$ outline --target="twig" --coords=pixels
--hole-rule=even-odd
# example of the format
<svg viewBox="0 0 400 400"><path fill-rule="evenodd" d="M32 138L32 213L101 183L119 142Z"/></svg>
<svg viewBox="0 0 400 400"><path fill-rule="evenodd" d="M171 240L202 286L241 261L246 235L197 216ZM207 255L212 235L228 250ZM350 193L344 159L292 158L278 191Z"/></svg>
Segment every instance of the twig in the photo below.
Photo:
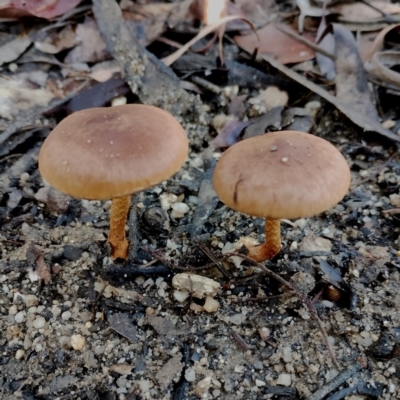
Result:
<svg viewBox="0 0 400 400"><path fill-rule="evenodd" d="M215 256L199 238L195 237L194 240L204 254L208 256L215 264L215 266L221 273L223 275L228 279L232 279L232 277L230 273L226 270L222 264Z"/></svg>
<svg viewBox="0 0 400 400"><path fill-rule="evenodd" d="M265 266L242 254L238 253L231 253L232 256L238 256L251 263L259 268L268 275L286 287L293 291L308 309L318 325L318 326L325 341L332 360L334 364L337 368L341 368L337 361L334 351L330 342L329 341L327 333L324 327L322 322L318 316L318 313L312 301L308 298L306 294L299 290L296 286L282 278L282 277L275 273Z"/></svg>
<svg viewBox="0 0 400 400"><path fill-rule="evenodd" d="M140 45L136 37L123 18L121 10L115 0L93 0L93 9L100 31L110 52L121 67L125 74L125 79L131 89L140 99L143 103L152 105L159 106L177 116L190 113L199 122L207 123L206 115L198 98L190 94L180 87L178 78L174 74L171 69L167 67L152 54Z"/></svg>
<svg viewBox="0 0 400 400"><path fill-rule="evenodd" d="M343 371L338 375L321 388L319 389L309 397L305 400L322 400L326 395L330 393L338 387L344 382L360 370L360 365L357 363L353 364L347 369Z"/></svg>

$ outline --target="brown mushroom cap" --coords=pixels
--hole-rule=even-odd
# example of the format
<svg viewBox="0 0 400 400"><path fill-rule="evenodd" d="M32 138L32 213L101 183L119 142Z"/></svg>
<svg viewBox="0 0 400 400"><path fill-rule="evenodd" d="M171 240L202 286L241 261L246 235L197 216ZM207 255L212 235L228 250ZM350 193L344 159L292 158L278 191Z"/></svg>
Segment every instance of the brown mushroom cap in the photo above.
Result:
<svg viewBox="0 0 400 400"><path fill-rule="evenodd" d="M50 134L41 148L39 156L39 170L45 180L58 190L76 198L104 200L131 194L159 183L176 173L185 161L188 154L188 140L184 129L172 115L156 107L135 104L106 108L93 108L77 112L64 119Z"/></svg>
<svg viewBox="0 0 400 400"><path fill-rule="evenodd" d="M221 201L233 209L251 215L274 219L295 219L314 215L329 209L340 201L348 191L350 183L350 172L348 164L340 152L331 144L325 140L310 134L293 131L281 131L251 138L240 142L231 147L222 155L215 168L213 180L214 187Z"/></svg>

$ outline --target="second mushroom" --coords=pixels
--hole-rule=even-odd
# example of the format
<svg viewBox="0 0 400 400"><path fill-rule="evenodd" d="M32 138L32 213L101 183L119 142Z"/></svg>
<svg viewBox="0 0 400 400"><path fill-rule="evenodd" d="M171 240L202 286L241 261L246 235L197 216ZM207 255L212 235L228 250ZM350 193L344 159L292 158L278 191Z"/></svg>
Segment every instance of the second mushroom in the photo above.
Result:
<svg viewBox="0 0 400 400"><path fill-rule="evenodd" d="M221 201L233 209L251 215L265 218L265 243L248 249L250 257L259 262L272 258L281 250L280 219L295 219L312 216L327 210L337 204L347 193L350 183L350 169L342 154L328 141L310 134L294 131L280 131L244 140L229 148L221 157L216 166L213 178L214 187Z"/></svg>
<svg viewBox="0 0 400 400"><path fill-rule="evenodd" d="M41 148L39 156L39 169L42 176L51 186L75 198L98 200L112 199L110 222L110 230L108 241L111 247L111 258L127 259L129 245L125 235L125 224L130 205L130 199L132 194L157 184L170 177L178 171L188 157L188 140L184 129L172 115L156 107L136 104L105 108L93 108L77 112L64 119L49 135Z"/></svg>

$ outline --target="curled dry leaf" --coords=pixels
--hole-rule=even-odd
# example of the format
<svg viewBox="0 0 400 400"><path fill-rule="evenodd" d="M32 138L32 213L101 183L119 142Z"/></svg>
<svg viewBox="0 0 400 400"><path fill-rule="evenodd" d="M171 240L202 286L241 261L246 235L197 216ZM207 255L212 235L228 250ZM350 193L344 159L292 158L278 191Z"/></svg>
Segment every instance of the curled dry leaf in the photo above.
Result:
<svg viewBox="0 0 400 400"><path fill-rule="evenodd" d="M400 29L400 24L395 25L392 25L382 30L376 38L364 56L364 66L366 70L370 75L379 80L388 84L395 86L396 88L400 88L400 74L391 68L400 64L400 51L391 50L381 51L384 45L385 38L388 33L394 30L399 31Z"/></svg>
<svg viewBox="0 0 400 400"><path fill-rule="evenodd" d="M58 16L62 15L77 6L83 0L10 0L8 4L4 4L1 8L0 13L0 17L7 18L7 17L16 18L27 16L29 15L47 19L51 19Z"/></svg>
<svg viewBox="0 0 400 400"><path fill-rule="evenodd" d="M254 33L243 36L235 36L234 39L237 45L250 53L254 53L258 46L258 54L263 55L268 55L273 57L282 64L297 63L313 59L315 55L314 51L309 48L305 45L293 39L281 31L273 24L269 24L263 28L258 30ZM308 38L312 39L309 35Z"/></svg>
<svg viewBox="0 0 400 400"><path fill-rule="evenodd" d="M396 14L400 13L400 5L391 3L388 1L376 0L367 2L372 6L371 7L366 4L362 2L347 3L339 4L330 7L330 11L343 15L342 16L339 21L358 22L370 22L381 18L384 13L389 15ZM381 13L376 9L380 10L383 12Z"/></svg>

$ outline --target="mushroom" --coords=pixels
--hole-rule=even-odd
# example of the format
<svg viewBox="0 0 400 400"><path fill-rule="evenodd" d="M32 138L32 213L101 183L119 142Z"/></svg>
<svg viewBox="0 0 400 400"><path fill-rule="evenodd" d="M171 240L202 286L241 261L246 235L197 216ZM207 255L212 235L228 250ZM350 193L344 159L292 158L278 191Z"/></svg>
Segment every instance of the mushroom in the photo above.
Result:
<svg viewBox="0 0 400 400"><path fill-rule="evenodd" d="M130 199L132 194L157 184L168 178L178 171L187 158L188 152L188 140L185 131L176 119L164 110L152 106L133 104L107 108L93 108L73 113L58 124L45 140L39 154L39 169L42 176L51 186L75 198L94 200L103 200L112 199L110 222L109 242L111 247L111 258L127 259L129 245L125 235L125 224L130 205Z"/></svg>
<svg viewBox="0 0 400 400"><path fill-rule="evenodd" d="M281 250L280 219L296 219L310 216L323 212L337 204L347 193L350 183L350 169L342 154L329 142L313 135L295 131L280 131L244 140L230 147L219 159L214 172L213 185L221 201L233 209L253 216L264 217L266 242L249 248L249 257L260 262L274 257Z"/></svg>

